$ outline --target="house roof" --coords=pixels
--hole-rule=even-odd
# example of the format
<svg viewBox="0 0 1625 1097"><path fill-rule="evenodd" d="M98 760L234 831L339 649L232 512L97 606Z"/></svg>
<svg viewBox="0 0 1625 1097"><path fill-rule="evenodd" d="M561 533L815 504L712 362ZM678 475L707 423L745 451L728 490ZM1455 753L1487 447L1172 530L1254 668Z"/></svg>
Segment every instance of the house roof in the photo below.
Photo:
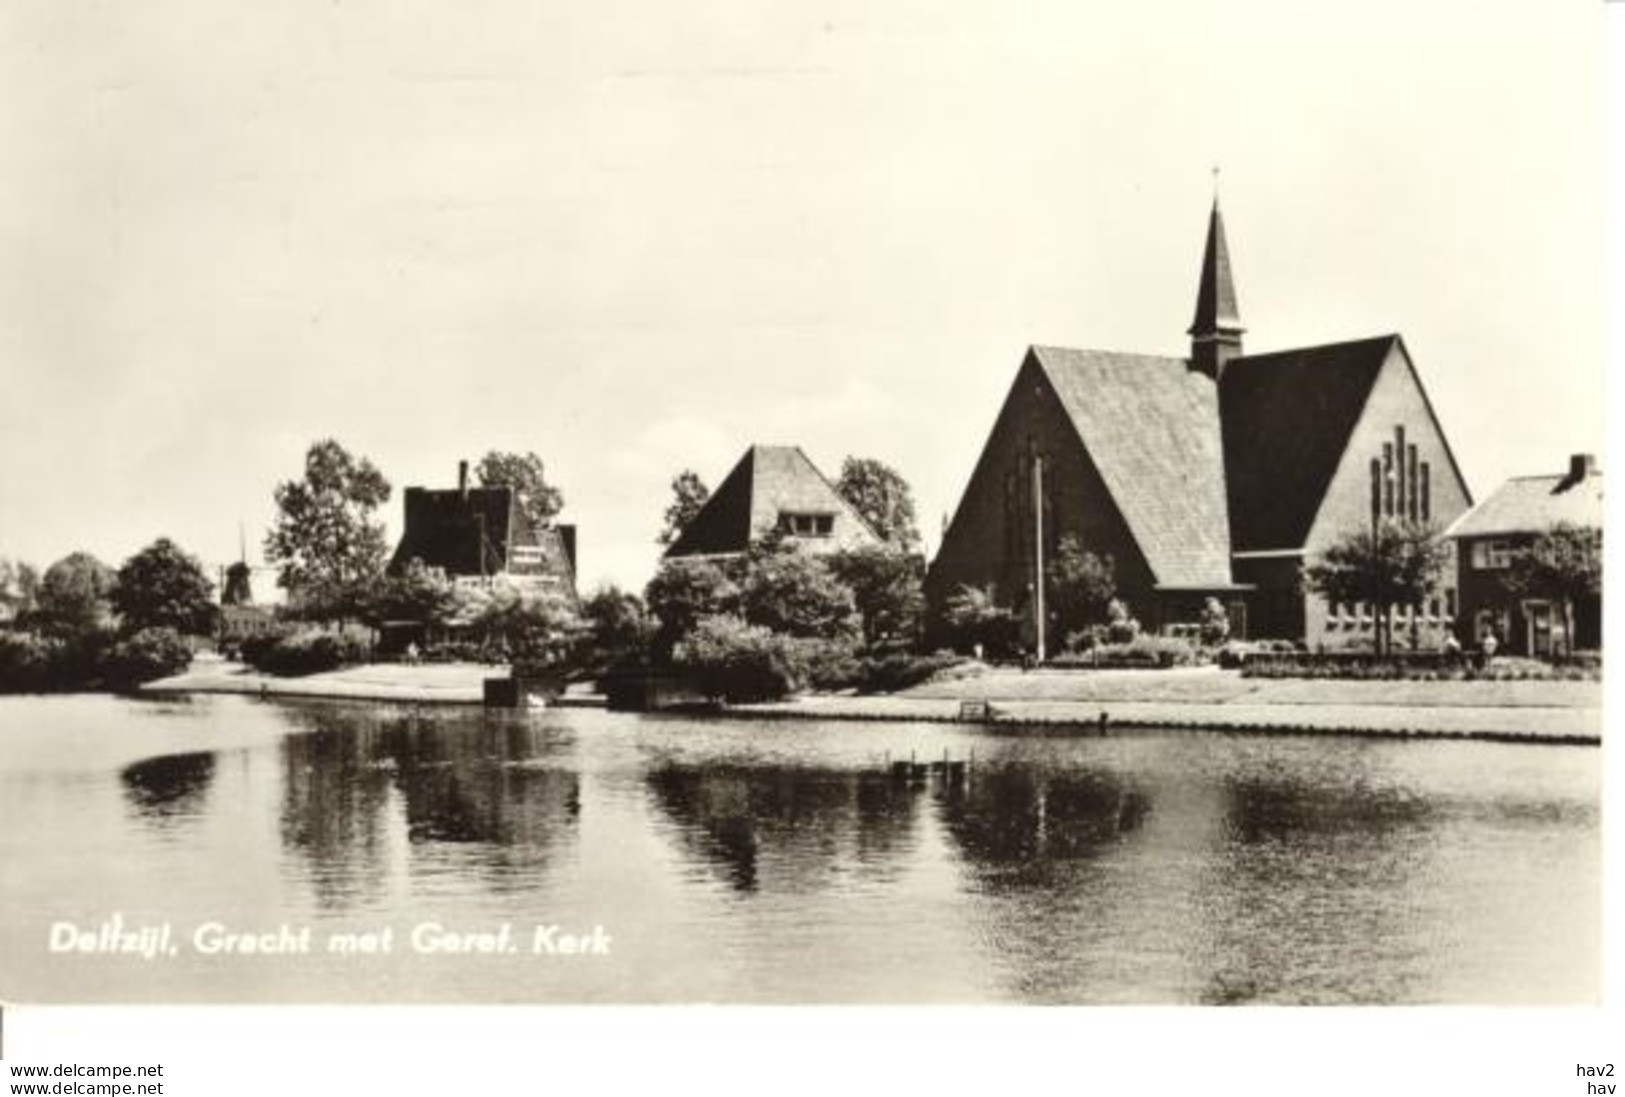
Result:
<svg viewBox="0 0 1625 1097"><path fill-rule="evenodd" d="M1048 379L1159 584L1172 587L1215 587L1230 584L1230 540L1217 400L1212 379L1189 368L1185 359L1091 350L1033 346L1030 353Z"/></svg>
<svg viewBox="0 0 1625 1097"><path fill-rule="evenodd" d="M408 488L404 497L404 529L389 566L396 571L415 558L452 576L494 575L504 573L553 576L573 584L574 563L571 527L535 528L526 517L509 485L438 490ZM514 559L514 548L535 548L522 559Z"/></svg>
<svg viewBox="0 0 1625 1097"><path fill-rule="evenodd" d="M391 562L392 569L402 567L414 557L429 566L441 568L451 575L497 574L505 569L515 502L508 486L469 488L465 494L456 489L436 490L409 487L404 497L404 529Z"/></svg>
<svg viewBox="0 0 1625 1097"><path fill-rule="evenodd" d="M1540 533L1559 523L1600 528L1603 524L1604 507L1601 472L1594 471L1578 480L1566 475L1518 477L1508 480L1477 506L1457 520L1445 533L1448 538Z"/></svg>
<svg viewBox="0 0 1625 1097"><path fill-rule="evenodd" d="M756 444L748 449L696 516L685 527L664 554L669 557L737 553L776 528L782 513L829 514L841 520L840 537L873 543L879 540L865 520L835 489L799 447Z"/></svg>
<svg viewBox="0 0 1625 1097"><path fill-rule="evenodd" d="M1388 336L1233 358L1224 366L1219 391L1232 543L1236 552L1294 548L1304 544L1371 390L1398 336Z"/></svg>

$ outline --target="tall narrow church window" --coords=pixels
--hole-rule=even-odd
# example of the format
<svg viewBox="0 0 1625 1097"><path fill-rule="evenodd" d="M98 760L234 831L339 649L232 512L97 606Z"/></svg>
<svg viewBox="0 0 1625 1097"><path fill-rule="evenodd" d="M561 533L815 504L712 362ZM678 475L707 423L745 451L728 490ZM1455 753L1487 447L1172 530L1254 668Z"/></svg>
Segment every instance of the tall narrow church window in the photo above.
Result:
<svg viewBox="0 0 1625 1097"><path fill-rule="evenodd" d="M1431 471L1429 462L1422 462L1421 467L1421 491L1420 508L1422 521L1426 522L1431 520L1430 497L1431 493Z"/></svg>
<svg viewBox="0 0 1625 1097"><path fill-rule="evenodd" d="M1395 426L1395 501L1391 512L1395 517L1403 518L1407 512L1406 492L1407 486L1407 449L1403 424Z"/></svg>
<svg viewBox="0 0 1625 1097"><path fill-rule="evenodd" d="M1382 512L1384 516L1392 517L1394 513L1394 494L1396 477L1394 471L1394 451L1392 443L1384 443L1383 448L1382 466L1383 478L1383 497Z"/></svg>
<svg viewBox="0 0 1625 1097"><path fill-rule="evenodd" d="M1419 518L1420 512L1418 495L1419 483L1419 472L1417 446L1412 443L1408 448L1407 463L1407 486L1406 493L1408 517L1413 521Z"/></svg>

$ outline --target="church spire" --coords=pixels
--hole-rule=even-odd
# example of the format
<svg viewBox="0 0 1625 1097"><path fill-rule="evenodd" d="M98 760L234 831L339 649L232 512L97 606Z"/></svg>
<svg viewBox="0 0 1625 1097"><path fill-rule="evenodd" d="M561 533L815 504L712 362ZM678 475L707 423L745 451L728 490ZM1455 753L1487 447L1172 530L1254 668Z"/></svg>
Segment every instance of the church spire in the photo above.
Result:
<svg viewBox="0 0 1625 1097"><path fill-rule="evenodd" d="M1190 366L1217 379L1224 363L1242 353L1242 333L1228 249L1217 194L1215 190L1200 278L1194 319L1188 333L1192 338Z"/></svg>

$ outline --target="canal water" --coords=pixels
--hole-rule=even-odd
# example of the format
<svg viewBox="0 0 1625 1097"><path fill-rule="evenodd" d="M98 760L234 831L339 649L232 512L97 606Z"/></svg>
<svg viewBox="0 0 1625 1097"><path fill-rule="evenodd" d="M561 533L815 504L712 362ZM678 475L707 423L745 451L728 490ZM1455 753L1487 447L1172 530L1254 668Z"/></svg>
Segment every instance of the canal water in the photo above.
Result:
<svg viewBox="0 0 1625 1097"><path fill-rule="evenodd" d="M688 719L573 710L521 713L215 697L153 701L92 697L0 698L0 1000L46 1002L328 1002L1595 1003L1601 994L1600 752L1594 748L1143 731L1096 737L995 733L969 726ZM893 778L893 761L968 760L965 780Z"/></svg>

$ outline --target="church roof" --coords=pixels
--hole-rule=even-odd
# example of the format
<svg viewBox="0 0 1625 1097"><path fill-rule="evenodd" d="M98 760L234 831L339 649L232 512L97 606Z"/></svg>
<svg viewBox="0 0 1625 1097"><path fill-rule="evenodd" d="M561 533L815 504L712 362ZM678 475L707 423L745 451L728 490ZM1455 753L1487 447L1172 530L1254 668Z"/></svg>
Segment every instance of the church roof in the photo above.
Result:
<svg viewBox="0 0 1625 1097"><path fill-rule="evenodd" d="M1224 366L1219 387L1231 537L1235 552L1297 548L1304 544L1366 400L1397 336L1382 337L1233 358Z"/></svg>
<svg viewBox="0 0 1625 1097"><path fill-rule="evenodd" d="M1032 347L1031 354L1047 376L1160 586L1215 587L1230 584L1230 542L1217 400L1213 380L1189 369L1186 359L1050 347Z"/></svg>
<svg viewBox="0 0 1625 1097"><path fill-rule="evenodd" d="M832 544L839 547L879 541L862 517L843 498L798 446L752 445L665 553L667 557L724 554L746 551L750 544L776 529L783 514L826 515L833 517Z"/></svg>
<svg viewBox="0 0 1625 1097"><path fill-rule="evenodd" d="M1451 538L1540 533L1559 523L1587 527L1602 528L1604 509L1601 472L1593 470L1577 479L1573 475L1517 477L1507 481L1480 504L1457 520L1445 534Z"/></svg>

